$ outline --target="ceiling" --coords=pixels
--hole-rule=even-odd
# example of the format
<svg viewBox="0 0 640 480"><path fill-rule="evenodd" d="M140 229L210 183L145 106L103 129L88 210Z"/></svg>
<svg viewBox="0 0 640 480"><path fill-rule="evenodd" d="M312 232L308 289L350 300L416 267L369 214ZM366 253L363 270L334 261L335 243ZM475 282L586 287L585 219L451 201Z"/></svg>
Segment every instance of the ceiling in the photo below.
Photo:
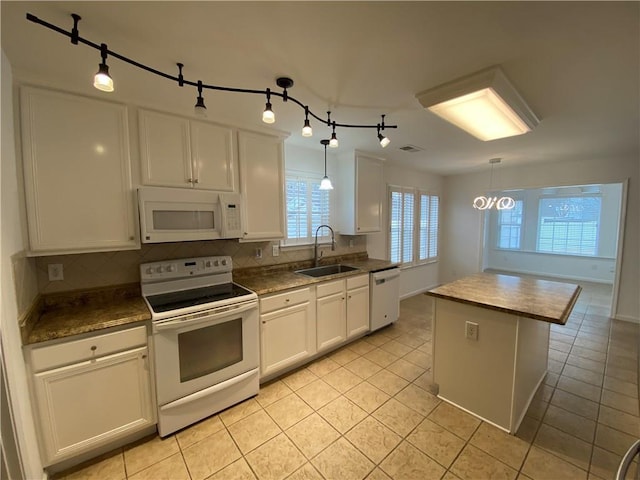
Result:
<svg viewBox="0 0 640 480"><path fill-rule="evenodd" d="M324 119L328 109L337 123L376 124L385 113L386 123L399 126L386 132L392 142L385 150L378 145L375 130L337 129L341 150L355 148L383 157L394 164L445 175L488 169L490 158L501 157L504 165L627 156L639 157L640 107L640 3L634 2L234 2L14 2L1 1L1 44L18 80L183 114L192 115L197 93L194 87L179 88L176 83L139 70L113 58L107 59L116 89L111 95L94 90L91 81L100 60L99 52L83 45L73 46L68 38L24 19L27 12L69 31L72 27L71 12L81 15L79 35L96 43L107 43L109 49L171 75L177 75L176 62L184 63L184 78L209 84L280 92L274 78L289 75L296 83L288 92ZM415 97L416 93L492 65L500 66L542 122L532 133L483 143L422 108ZM266 99L262 96L204 90L209 119L250 128L264 128L260 118ZM292 133L287 142L316 149L331 130L313 120L314 137L302 138L303 109L274 97L275 128ZM409 154L398 148L410 144L423 150Z"/></svg>

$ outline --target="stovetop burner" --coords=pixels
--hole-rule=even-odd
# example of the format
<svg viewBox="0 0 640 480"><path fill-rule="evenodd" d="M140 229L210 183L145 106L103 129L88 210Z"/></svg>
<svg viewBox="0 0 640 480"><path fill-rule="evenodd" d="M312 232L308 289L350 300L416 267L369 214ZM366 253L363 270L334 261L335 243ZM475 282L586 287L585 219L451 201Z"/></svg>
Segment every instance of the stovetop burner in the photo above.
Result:
<svg viewBox="0 0 640 480"><path fill-rule="evenodd" d="M238 285L231 283L216 285L180 291L166 293L148 296L146 298L154 312L159 313L220 301L251 294L250 291Z"/></svg>
<svg viewBox="0 0 640 480"><path fill-rule="evenodd" d="M156 321L205 311L219 307L223 308L248 301L257 301L257 295L253 292L233 283L232 274L232 259L228 256L210 256L169 260L144 264L140 265L142 296L151 310L152 320Z"/></svg>

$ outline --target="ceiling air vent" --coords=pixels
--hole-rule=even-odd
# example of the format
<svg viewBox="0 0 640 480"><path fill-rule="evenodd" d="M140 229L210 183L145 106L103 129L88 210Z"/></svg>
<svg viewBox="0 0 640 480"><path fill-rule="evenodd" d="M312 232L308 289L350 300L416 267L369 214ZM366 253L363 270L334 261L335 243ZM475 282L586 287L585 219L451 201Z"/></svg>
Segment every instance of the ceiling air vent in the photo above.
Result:
<svg viewBox="0 0 640 480"><path fill-rule="evenodd" d="M412 145L404 145L406 146L399 147L399 149L406 152L413 153L418 152L424 150L423 148Z"/></svg>

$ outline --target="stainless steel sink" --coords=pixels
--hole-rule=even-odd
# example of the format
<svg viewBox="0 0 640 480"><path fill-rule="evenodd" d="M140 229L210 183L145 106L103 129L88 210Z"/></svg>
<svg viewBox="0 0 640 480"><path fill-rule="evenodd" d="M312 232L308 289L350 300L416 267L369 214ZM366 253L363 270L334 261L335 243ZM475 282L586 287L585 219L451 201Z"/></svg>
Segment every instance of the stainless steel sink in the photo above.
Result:
<svg viewBox="0 0 640 480"><path fill-rule="evenodd" d="M294 272L296 273L312 277L319 277L358 270L357 268L342 264L336 264L330 265L322 266L299 270Z"/></svg>

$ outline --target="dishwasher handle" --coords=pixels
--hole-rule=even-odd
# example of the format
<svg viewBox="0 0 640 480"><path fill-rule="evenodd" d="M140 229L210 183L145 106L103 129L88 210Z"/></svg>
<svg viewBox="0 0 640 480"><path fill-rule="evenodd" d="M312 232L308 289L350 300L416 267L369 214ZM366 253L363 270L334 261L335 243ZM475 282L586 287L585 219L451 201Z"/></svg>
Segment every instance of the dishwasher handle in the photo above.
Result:
<svg viewBox="0 0 640 480"><path fill-rule="evenodd" d="M397 267L381 271L372 273L372 280L375 285L381 285L387 282L396 278L400 276L400 271Z"/></svg>

